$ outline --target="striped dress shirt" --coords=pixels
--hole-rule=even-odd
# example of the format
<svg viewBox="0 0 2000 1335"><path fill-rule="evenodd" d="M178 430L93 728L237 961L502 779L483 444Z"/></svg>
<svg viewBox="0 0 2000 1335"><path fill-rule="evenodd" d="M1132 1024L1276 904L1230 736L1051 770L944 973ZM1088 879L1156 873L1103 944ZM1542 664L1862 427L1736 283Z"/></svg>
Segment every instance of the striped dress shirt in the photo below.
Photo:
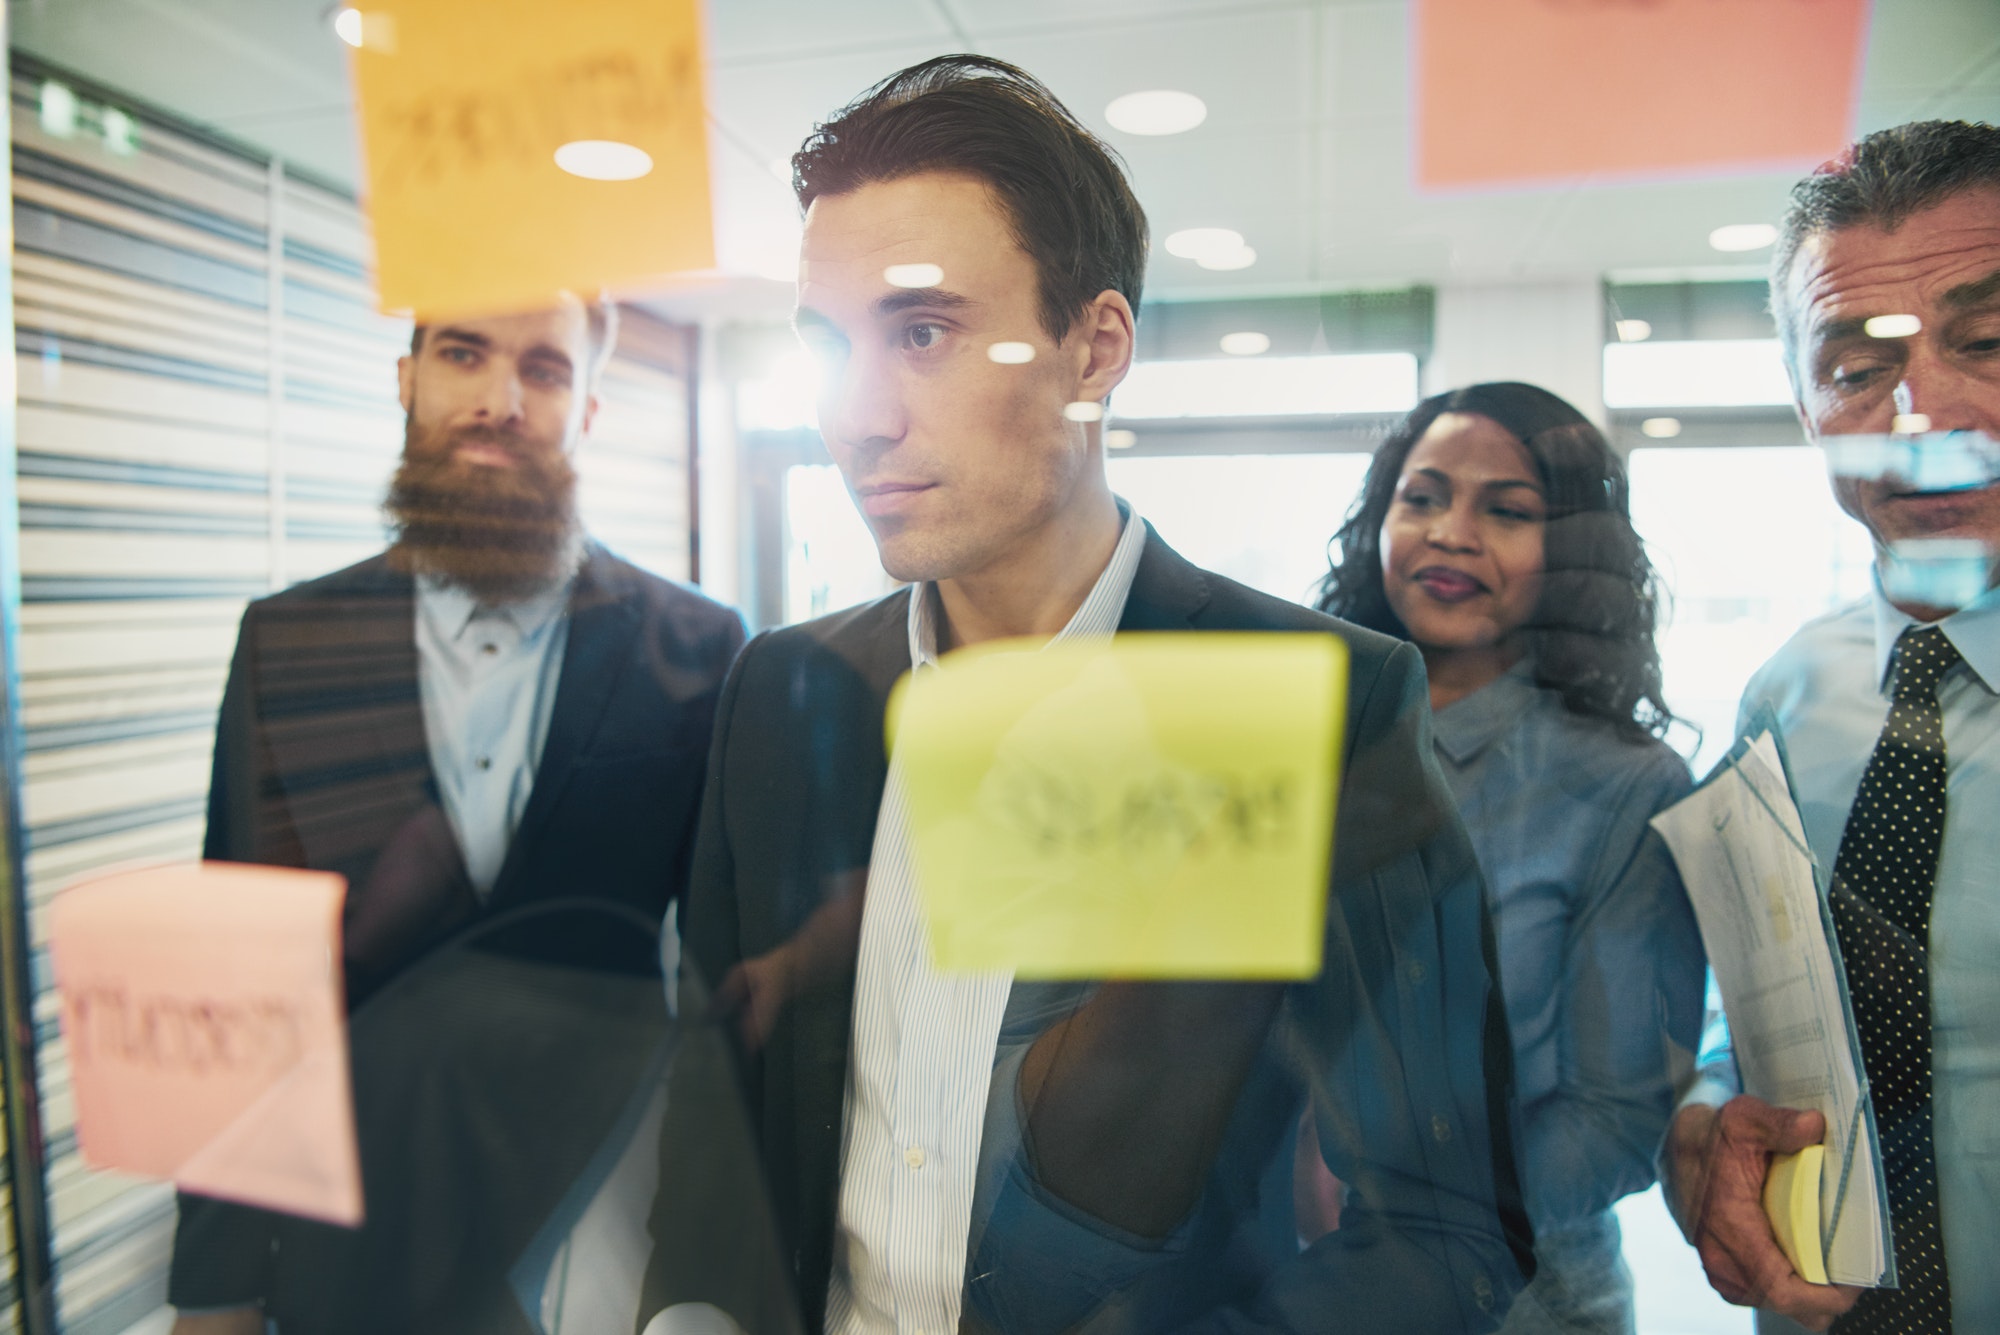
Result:
<svg viewBox="0 0 2000 1335"><path fill-rule="evenodd" d="M832 1335L950 1335L958 1329L978 1160L998 1037L1013 981L1010 971L942 975L931 964L917 893L901 764L892 754L874 839L862 921L843 1132L839 1218L825 1329ZM1078 610L1051 642L1114 633L1122 616L1145 542L1144 522L1121 501L1125 525L1109 562ZM907 628L913 671L936 665L936 601L927 582L912 585Z"/></svg>

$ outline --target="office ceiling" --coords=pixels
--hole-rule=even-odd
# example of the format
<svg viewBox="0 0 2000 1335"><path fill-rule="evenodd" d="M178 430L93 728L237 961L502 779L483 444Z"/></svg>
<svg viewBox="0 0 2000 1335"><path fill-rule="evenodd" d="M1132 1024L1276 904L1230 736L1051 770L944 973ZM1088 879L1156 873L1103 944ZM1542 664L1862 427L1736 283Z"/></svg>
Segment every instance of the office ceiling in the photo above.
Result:
<svg viewBox="0 0 2000 1335"><path fill-rule="evenodd" d="M745 275L782 269L797 233L795 210L772 164L793 150L814 121L883 75L926 56L965 48L1015 61L1038 75L1127 156L1157 236L1198 224L1238 229L1259 253L1253 268L1218 273L1158 252L1148 295L1179 298L1271 295L1406 284L1548 279L1638 271L1685 274L1760 268L1757 257L1718 256L1705 239L1718 224L1775 219L1792 171L1641 184L1610 183L1432 196L1414 190L1410 170L1409 13L1398 0L709 0L714 177L721 267ZM332 34L328 0L9 0L14 45L343 183L356 181L357 157L341 46ZM2000 0L1877 0L1860 105L1861 130L1938 115L2000 121ZM1142 139L1109 129L1103 108L1123 92L1163 87L1191 90L1209 104L1206 124L1174 138ZM789 299L777 283L740 282L750 304Z"/></svg>

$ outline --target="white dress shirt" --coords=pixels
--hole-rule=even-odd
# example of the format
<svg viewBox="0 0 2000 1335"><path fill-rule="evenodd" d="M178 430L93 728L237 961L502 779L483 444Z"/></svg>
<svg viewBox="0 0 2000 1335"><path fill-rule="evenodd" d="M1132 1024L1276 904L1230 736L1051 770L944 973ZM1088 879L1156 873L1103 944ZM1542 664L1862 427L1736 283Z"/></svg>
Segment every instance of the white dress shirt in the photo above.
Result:
<svg viewBox="0 0 2000 1335"><path fill-rule="evenodd" d="M569 582L525 601L501 607L484 607L464 590L427 575L418 577L415 616L421 701L430 758L443 810L457 839L471 882L483 901L493 888L528 800L547 734L568 636Z"/></svg>
<svg viewBox="0 0 2000 1335"><path fill-rule="evenodd" d="M980 1146L998 1037L1012 982L1011 973L943 974L933 968L917 898L902 768L892 753L876 830L863 910L843 1135L839 1217L825 1327L832 1335L952 1335L958 1328ZM1078 610L1052 642L1114 633L1121 619L1145 541L1145 524L1127 506L1124 527L1112 557ZM929 584L912 585L907 623L912 668L919 671L936 664L935 600Z"/></svg>
<svg viewBox="0 0 2000 1335"><path fill-rule="evenodd" d="M1946 819L1933 896L1929 937L1933 1049L1933 1131L1941 1220L1957 1331L2000 1331L2000 1268L1991 1263L2000 1228L2000 710L2000 589L1937 623L1963 657L1938 686L1947 757ZM1753 678L1743 697L1742 725L1764 704L1774 709L1783 735L1810 847L1823 867L1833 866L1859 782L1889 712L1889 660L1897 638L1912 620L1884 599L1878 588L1870 598L1808 624ZM1765 1316L1760 1330L1797 1329Z"/></svg>

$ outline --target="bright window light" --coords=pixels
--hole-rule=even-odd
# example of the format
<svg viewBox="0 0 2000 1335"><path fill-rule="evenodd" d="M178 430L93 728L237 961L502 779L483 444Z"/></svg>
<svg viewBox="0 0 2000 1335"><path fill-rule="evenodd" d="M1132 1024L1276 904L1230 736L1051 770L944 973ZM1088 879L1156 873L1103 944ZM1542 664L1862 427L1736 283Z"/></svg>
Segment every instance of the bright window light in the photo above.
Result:
<svg viewBox="0 0 2000 1335"><path fill-rule="evenodd" d="M1196 128L1206 119L1207 105L1198 97L1178 90L1149 90L1123 95L1106 106L1105 117L1114 128L1134 135L1157 136L1177 134Z"/></svg>
<svg viewBox="0 0 2000 1335"><path fill-rule="evenodd" d="M1112 397L1112 414L1119 419L1293 415L1403 412L1419 400L1417 360L1412 353L1394 352L1308 357L1166 361L1137 364Z"/></svg>
<svg viewBox="0 0 2000 1335"><path fill-rule="evenodd" d="M818 363L802 347L781 355L763 377L739 383L737 395L737 425L742 430L817 429Z"/></svg>
<svg viewBox="0 0 2000 1335"><path fill-rule="evenodd" d="M1605 345L1603 356L1604 401L1609 408L1789 405L1792 398L1779 341L1771 339L1652 342Z"/></svg>

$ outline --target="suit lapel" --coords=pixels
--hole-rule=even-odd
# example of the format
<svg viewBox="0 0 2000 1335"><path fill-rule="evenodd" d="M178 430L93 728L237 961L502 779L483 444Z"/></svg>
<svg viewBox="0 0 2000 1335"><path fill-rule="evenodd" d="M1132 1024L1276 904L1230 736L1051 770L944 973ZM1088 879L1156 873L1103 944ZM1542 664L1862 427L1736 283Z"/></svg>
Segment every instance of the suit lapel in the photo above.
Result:
<svg viewBox="0 0 2000 1335"><path fill-rule="evenodd" d="M548 730L529 799L488 902L497 907L509 901L523 848L530 847L549 819L572 773L594 744L607 707L632 657L631 649L641 621L629 590L620 590L612 581L608 555L593 545L577 576L569 604L570 624Z"/></svg>
<svg viewBox="0 0 2000 1335"><path fill-rule="evenodd" d="M1210 599L1205 573L1167 546L1148 522L1145 543L1118 629L1120 633L1148 631L1185 631L1193 628L1193 618Z"/></svg>

